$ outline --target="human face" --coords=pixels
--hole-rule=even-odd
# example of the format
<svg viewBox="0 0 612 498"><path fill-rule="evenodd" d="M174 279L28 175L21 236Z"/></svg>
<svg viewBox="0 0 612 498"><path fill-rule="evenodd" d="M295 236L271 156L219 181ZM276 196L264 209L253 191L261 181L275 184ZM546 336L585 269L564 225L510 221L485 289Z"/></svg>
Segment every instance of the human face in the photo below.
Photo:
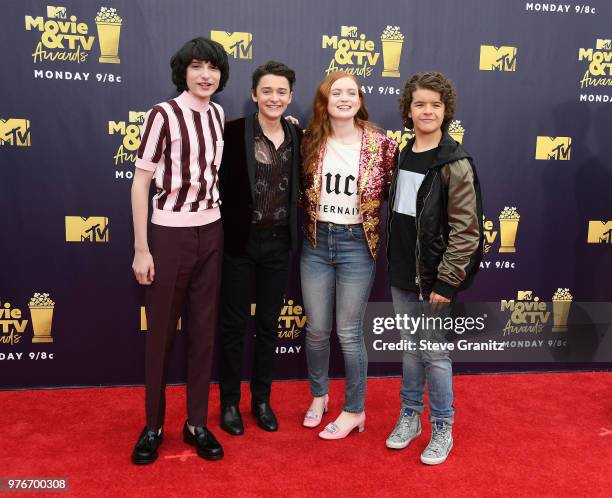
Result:
<svg viewBox="0 0 612 498"><path fill-rule="evenodd" d="M256 88L252 93L252 99L258 105L259 115L265 119L271 121L277 121L282 117L292 99L292 94L289 82L286 77L272 74L267 74L260 78Z"/></svg>
<svg viewBox="0 0 612 498"><path fill-rule="evenodd" d="M189 92L195 97L204 101L208 101L218 88L221 75L220 69L210 62L201 60L193 59L186 69L186 81Z"/></svg>
<svg viewBox="0 0 612 498"><path fill-rule="evenodd" d="M328 100L327 111L331 120L342 120L353 119L361 107L361 100L356 82L352 78L344 77L337 80L332 84Z"/></svg>
<svg viewBox="0 0 612 498"><path fill-rule="evenodd" d="M439 132L442 126L445 110L445 106L442 101L440 93L428 89L418 88L412 94L412 101L410 107L410 116L414 123L414 130L417 135L427 135Z"/></svg>

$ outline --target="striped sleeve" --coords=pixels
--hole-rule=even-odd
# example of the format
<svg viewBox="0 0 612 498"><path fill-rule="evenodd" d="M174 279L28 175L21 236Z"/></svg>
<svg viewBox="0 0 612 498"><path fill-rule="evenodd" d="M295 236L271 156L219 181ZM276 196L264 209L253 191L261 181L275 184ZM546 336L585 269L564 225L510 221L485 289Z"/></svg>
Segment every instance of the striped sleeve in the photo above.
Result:
<svg viewBox="0 0 612 498"><path fill-rule="evenodd" d="M165 118L165 112L158 106L156 106L149 111L145 117L145 121L141 130L141 142L138 151L135 166L148 171L155 171L162 157L165 145L165 138L167 131L167 124Z"/></svg>

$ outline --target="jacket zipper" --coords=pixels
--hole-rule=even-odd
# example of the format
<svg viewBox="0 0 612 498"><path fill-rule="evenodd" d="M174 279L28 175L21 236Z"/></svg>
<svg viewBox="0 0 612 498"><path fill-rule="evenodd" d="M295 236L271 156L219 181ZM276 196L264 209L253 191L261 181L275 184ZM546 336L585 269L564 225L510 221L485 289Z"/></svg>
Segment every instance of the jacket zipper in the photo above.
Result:
<svg viewBox="0 0 612 498"><path fill-rule="evenodd" d="M418 215L416 222L417 239L416 244L416 267L417 277L419 289L419 297L422 302L423 300L423 291L421 282L421 278L419 269L420 247L420 220L422 213L424 210L425 204L432 191L435 180L438 174L437 170L434 174L434 178L431 182L429 190L423 201L423 205L421 211ZM417 194L417 200L418 198L418 192Z"/></svg>
<svg viewBox="0 0 612 498"><path fill-rule="evenodd" d="M389 255L389 248L390 228L393 214L393 209L394 201L396 193L396 184L399 167L399 161L398 165L393 174L392 179L390 190L389 202L389 212L386 225L387 230L386 235L386 248L387 262Z"/></svg>

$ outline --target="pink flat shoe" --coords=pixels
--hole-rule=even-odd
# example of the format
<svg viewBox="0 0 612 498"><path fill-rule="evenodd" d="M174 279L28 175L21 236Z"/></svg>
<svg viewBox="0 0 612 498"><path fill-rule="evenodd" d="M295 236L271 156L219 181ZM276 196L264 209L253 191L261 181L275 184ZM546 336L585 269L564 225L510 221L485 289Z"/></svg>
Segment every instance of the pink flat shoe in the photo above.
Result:
<svg viewBox="0 0 612 498"><path fill-rule="evenodd" d="M365 412L362 412L360 417L350 426L344 430L342 430L333 422L327 425L324 430L319 433L319 437L323 439L330 440L340 439L344 438L356 428L357 428L360 433L365 430Z"/></svg>
<svg viewBox="0 0 612 498"><path fill-rule="evenodd" d="M328 409L328 405L329 395L325 394L324 409L322 413L316 411L311 409L307 411L303 421L303 426L305 427L312 428L316 427L320 424L323 414L323 413L327 413Z"/></svg>

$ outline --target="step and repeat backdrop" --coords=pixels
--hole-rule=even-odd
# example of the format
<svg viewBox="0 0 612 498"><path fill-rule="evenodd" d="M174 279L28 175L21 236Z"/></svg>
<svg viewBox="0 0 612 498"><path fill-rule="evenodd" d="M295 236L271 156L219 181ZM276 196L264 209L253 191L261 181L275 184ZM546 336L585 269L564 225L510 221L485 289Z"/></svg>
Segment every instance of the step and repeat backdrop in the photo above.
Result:
<svg viewBox="0 0 612 498"><path fill-rule="evenodd" d="M215 97L229 119L255 112L249 97L252 70L269 59L280 60L295 69L298 78L289 112L306 125L317 81L338 68L358 76L372 120L404 147L412 132L401 125L398 101L404 81L416 71L440 70L449 76L457 86L458 107L449 132L473 155L482 184L485 212L486 253L473 288L462 294L463 312L481 318L483 337L503 350L456 348L457 371L513 371L529 369L611 368L612 356L609 327L612 320L612 160L607 152L612 136L612 4L606 0L567 3L485 0L382 0L375 5L352 0L277 0L206 2L191 0L68 0L51 5L41 0L3 2L0 30L3 53L0 86L0 207L3 213L0 228L0 388L134 384L143 383L143 352L147 326L142 293L130 270L133 254L130 190L143 115L153 105L177 95L170 79L169 59L184 42L196 36L210 37L224 45L230 60L230 80L225 90ZM302 305L296 256L283 309L279 310L277 378L305 378L304 326L307 319ZM399 359L378 354L380 316L388 313L390 297L385 259L382 253L365 323L372 374L400 374ZM170 381L182 381L185 315L179 324ZM342 374L343 366L338 346L333 349L332 374Z"/></svg>

